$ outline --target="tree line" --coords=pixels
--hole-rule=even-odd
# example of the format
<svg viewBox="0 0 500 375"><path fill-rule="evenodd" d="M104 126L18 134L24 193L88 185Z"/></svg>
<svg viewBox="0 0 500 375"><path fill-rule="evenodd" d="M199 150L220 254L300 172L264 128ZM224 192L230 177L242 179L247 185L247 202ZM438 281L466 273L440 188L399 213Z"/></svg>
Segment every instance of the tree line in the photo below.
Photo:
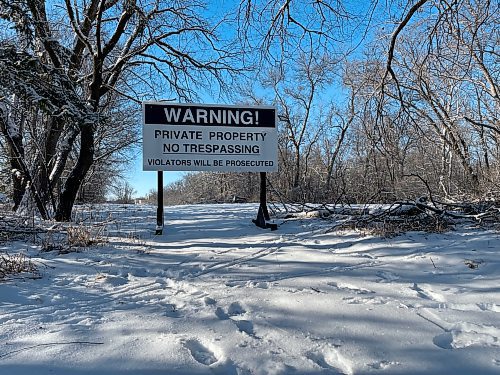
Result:
<svg viewBox="0 0 500 375"><path fill-rule="evenodd" d="M449 202L499 199L499 93L498 80L500 72L498 44L500 37L498 29L500 12L497 2L458 1L451 3L439 1L419 1L400 11L397 21L389 32L384 32L388 24L375 28L373 37L361 52L336 60L331 50L311 49L298 53L295 59L281 62L278 69L270 69L261 78L259 96L246 88L241 97L257 102L272 102L280 112L279 172L268 176L268 183L276 199L288 202L346 202L351 203L390 202L403 199L414 199L423 195ZM188 175L165 189L165 200L174 203L187 203L204 201L230 201L234 196L254 201L258 200L258 175L201 173ZM332 100L331 83L337 79L342 88L342 100ZM268 96L262 97L262 88Z"/></svg>
<svg viewBox="0 0 500 375"><path fill-rule="evenodd" d="M0 123L4 187L12 196L16 210L30 197L43 217L70 220L73 203L86 190L103 195L98 189L113 185L139 139L139 101L147 99L195 100L202 90L216 89L223 100L247 104L275 104L279 114L279 172L268 175L268 183L275 199L297 202L385 202L428 194L449 200L497 198L499 190L499 73L500 10L496 1L440 0L369 2L363 5L337 0L306 3L298 0L236 1L215 11L198 1L92 0L88 1L0 0L0 11L3 28L0 49ZM165 188L165 202L176 203L258 199L258 174L195 173Z"/></svg>

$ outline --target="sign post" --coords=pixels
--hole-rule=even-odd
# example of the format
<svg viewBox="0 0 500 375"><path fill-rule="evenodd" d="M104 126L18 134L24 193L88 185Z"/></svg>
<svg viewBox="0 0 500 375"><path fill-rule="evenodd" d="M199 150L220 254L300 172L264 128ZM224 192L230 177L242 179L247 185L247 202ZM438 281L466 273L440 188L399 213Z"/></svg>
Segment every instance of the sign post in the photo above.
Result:
<svg viewBox="0 0 500 375"><path fill-rule="evenodd" d="M270 220L269 211L268 213L267 204L267 176L266 172L260 172L260 206L262 207L263 215L265 219L266 220Z"/></svg>
<svg viewBox="0 0 500 375"><path fill-rule="evenodd" d="M157 203L158 201L157 210L157 222L156 226L155 235L162 235L163 231L164 223L164 213L163 190L163 171L158 171L157 180L157 193Z"/></svg>
<svg viewBox="0 0 500 375"><path fill-rule="evenodd" d="M276 122L277 115L275 107L265 106L243 106L168 103L162 102L143 102L143 170L150 171L209 171L232 172L261 172L261 206L265 220L269 220L265 198L266 172L278 171L277 133ZM158 173L158 204L162 206L160 223L160 209L158 207L157 232L163 228L163 201L160 202L160 173Z"/></svg>
<svg viewBox="0 0 500 375"><path fill-rule="evenodd" d="M258 226L265 229L277 230L278 226L276 224L266 222L270 220L270 217L267 206L267 172L260 172L260 203L258 212L257 217L253 222Z"/></svg>

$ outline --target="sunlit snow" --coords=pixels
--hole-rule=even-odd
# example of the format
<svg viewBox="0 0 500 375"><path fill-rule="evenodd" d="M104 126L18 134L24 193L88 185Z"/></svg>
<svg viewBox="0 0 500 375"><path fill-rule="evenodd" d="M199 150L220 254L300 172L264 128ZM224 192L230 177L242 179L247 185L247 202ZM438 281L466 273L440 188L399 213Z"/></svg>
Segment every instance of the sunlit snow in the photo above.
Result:
<svg viewBox="0 0 500 375"><path fill-rule="evenodd" d="M87 217L86 225L107 221L101 235L107 242L67 254L40 253L40 246L29 242L0 243L0 252L28 253L38 265L42 277L38 280L20 275L0 282L0 374L252 374L500 374L500 232L463 225L443 234L414 232L387 239L352 231L328 231L336 222L314 218L274 219L280 225L277 231L262 230L251 223L258 209L252 203L166 207L166 226L163 236L154 236L156 207L108 205L91 207L91 217L80 208L79 218Z"/></svg>

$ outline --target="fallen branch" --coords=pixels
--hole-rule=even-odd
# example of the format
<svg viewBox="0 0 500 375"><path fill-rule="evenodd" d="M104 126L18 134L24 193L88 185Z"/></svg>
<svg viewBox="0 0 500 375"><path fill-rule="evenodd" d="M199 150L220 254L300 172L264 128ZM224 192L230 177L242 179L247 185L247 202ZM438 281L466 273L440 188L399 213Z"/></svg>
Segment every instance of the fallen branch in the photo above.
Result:
<svg viewBox="0 0 500 375"><path fill-rule="evenodd" d="M367 211L364 215L348 218L342 222L332 227L329 231L341 229L386 229L391 226L388 231L404 232L410 230L422 230L439 232L455 224L459 221L469 221L481 224L488 220L495 222L500 222L500 208L494 203L462 204L460 205L455 203L449 204L433 200L429 203L427 198L423 197L413 201L406 201L396 202L388 207L381 207Z"/></svg>

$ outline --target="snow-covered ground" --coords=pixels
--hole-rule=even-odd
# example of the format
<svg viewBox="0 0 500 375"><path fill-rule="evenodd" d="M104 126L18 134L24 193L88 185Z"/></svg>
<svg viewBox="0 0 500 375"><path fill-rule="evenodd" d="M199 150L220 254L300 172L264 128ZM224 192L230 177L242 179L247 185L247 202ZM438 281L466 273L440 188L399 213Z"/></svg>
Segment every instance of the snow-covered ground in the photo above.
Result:
<svg viewBox="0 0 500 375"><path fill-rule="evenodd" d="M106 220L109 224L102 234L109 242L68 254L40 253L40 245L18 242L0 244L0 252L26 252L37 262L42 278L15 277L0 282L0 375L30 374L320 374L500 374L500 237L498 232L465 226L444 234L412 233L388 239L351 232L326 232L333 222L317 219L275 220L280 225L277 231L262 230L251 222L257 211L256 205L214 205L167 207L164 236L154 237L155 208L144 206L110 206L94 207L88 223Z"/></svg>

